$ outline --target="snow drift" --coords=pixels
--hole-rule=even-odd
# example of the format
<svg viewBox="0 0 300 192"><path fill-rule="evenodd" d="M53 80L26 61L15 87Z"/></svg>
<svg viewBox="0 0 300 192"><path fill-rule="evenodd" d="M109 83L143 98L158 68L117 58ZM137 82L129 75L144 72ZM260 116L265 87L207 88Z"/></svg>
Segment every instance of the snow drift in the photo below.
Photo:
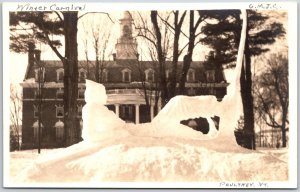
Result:
<svg viewBox="0 0 300 192"><path fill-rule="evenodd" d="M226 96L222 102L218 102L214 96L200 96L196 97L178 96L172 99L158 114L151 123L139 124L127 124L105 107L107 98L104 86L87 80L85 96L86 104L83 109L83 137L84 141L65 149L56 150L42 157L17 176L15 182L41 182L45 183L62 182L86 182L100 183L106 181L128 181L132 182L139 181L217 181L284 181L288 179L288 162L265 153L255 152L242 148L236 144L233 131L238 117L238 103L240 100L239 83L234 84L236 92ZM212 122L208 122L212 128L206 136L201 133L181 124L180 121L190 118L203 117L209 119L215 115L220 116L220 127L218 132ZM238 82L245 37L245 16L243 22L243 27L237 65L236 78Z"/></svg>

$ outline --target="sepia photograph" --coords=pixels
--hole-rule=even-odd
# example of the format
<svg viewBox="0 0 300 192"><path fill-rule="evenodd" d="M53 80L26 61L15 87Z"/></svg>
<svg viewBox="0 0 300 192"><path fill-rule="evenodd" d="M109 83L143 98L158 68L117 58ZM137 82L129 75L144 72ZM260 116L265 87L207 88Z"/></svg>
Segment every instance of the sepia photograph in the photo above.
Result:
<svg viewBox="0 0 300 192"><path fill-rule="evenodd" d="M46 187L101 188L105 187L128 188L297 188L297 40L297 15L296 3L245 3L241 4L193 3L180 4L130 3L22 3L4 3L3 30L5 71L4 78L4 110L8 111L4 118L4 186L9 187Z"/></svg>

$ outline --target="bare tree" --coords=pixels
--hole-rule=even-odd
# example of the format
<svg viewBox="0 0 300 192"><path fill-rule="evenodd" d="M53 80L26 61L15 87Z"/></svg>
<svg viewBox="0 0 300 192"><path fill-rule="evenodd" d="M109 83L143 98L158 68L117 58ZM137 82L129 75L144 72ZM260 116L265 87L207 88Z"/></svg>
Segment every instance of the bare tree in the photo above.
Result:
<svg viewBox="0 0 300 192"><path fill-rule="evenodd" d="M90 66L90 62L88 53L89 47L89 39L88 41L89 33L88 28L85 22L82 22L82 27L84 31L84 36L83 34L82 39L84 47L84 51L86 63L87 73L87 79L90 79L91 78L90 73L91 75Z"/></svg>
<svg viewBox="0 0 300 192"><path fill-rule="evenodd" d="M170 58L171 44L171 33L167 26L158 18L158 15L154 16L152 15L158 14L157 11L151 11L150 17L151 21L148 20L149 16L147 15L143 15L143 13L137 12L134 24L135 28L138 32L137 37L140 37L140 39L148 48L149 53L148 56L150 55L150 60L155 61L158 63L156 74L159 82L158 84L158 88L160 91L162 107L166 104L168 100L168 95L167 80L165 72L166 70L166 59ZM170 12L165 12L160 16L169 21L170 16ZM155 18L157 26L155 27L151 24Z"/></svg>
<svg viewBox="0 0 300 192"><path fill-rule="evenodd" d="M10 140L13 144L17 144L16 145L15 147L19 150L21 149L21 136L20 127L22 123L22 96L20 92L18 90L17 86L16 86L12 84L10 86L10 122L11 120ZM15 150L12 148L14 148L12 145L10 150Z"/></svg>
<svg viewBox="0 0 300 192"><path fill-rule="evenodd" d="M111 33L109 25L115 22L109 17L109 20L105 15L105 19L102 15L98 15L97 20L92 22L89 20L82 22L83 30L84 28L85 37L83 38L83 42L85 50L85 54L87 67L87 73L88 73L87 77L90 78L91 74L90 67L89 53L88 51L90 47L89 46L91 43L94 50L95 60L95 67L94 71L95 81L100 83L104 80L103 78L104 62L106 58L108 49L108 46L111 39ZM97 15L93 14L94 18Z"/></svg>
<svg viewBox="0 0 300 192"><path fill-rule="evenodd" d="M254 86L253 90L255 98L255 111L258 115L258 118L262 119L267 125L273 128L281 129L282 135L282 147L286 147L286 132L288 129L289 120L288 119L289 95L288 69L288 60L284 55L278 54L280 55L271 55L267 62L267 67L266 71L259 75L256 80Z"/></svg>

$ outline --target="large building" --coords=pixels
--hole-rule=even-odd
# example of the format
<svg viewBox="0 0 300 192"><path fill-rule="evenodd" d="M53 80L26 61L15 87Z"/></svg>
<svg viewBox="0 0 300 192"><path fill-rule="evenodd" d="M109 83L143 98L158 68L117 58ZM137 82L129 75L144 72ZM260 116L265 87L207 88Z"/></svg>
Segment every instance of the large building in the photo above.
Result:
<svg viewBox="0 0 300 192"><path fill-rule="evenodd" d="M156 87L157 70L156 69L157 62L153 61L139 61L137 50L138 45L136 40L133 36L132 17L128 12L124 12L124 16L120 21L120 26L121 32L115 47L116 52L111 61L101 61L100 70L101 75L100 82L104 84L108 97L107 107L115 112L119 117L128 122L138 123L149 122L155 115L156 111L160 110L160 101L157 101L158 105L155 109L155 102L159 96ZM34 46L29 46L28 57L28 66L23 84L23 123L22 134L23 148L33 148L37 146L38 128L38 105L39 99L37 90L39 86L38 80L39 76L39 71L42 71L43 88L42 109L42 118L41 122L42 128L42 147L58 147L63 145L64 123L63 124L64 114L63 98L64 90L63 82L64 72L63 66L61 61L50 61L40 60L40 50L35 50ZM215 95L220 101L226 94L226 88L229 84L224 81L224 74L216 73L213 68L208 68L201 62L192 62L188 73L186 87L188 95ZM78 127L82 127L81 111L84 103L85 78L95 80L95 61L87 63L86 61L78 61L79 66L78 105ZM166 61L166 77L169 78L171 62ZM182 62L178 62L178 71L180 71L182 66ZM145 101L147 97L149 102Z"/></svg>

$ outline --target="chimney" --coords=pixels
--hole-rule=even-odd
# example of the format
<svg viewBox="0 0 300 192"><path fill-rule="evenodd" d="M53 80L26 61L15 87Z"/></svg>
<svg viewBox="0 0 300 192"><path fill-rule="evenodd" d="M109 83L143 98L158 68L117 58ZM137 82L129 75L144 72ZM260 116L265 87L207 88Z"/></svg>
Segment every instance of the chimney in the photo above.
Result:
<svg viewBox="0 0 300 192"><path fill-rule="evenodd" d="M29 66L33 66L34 64L34 52L35 46L33 42L29 42L28 45L28 64Z"/></svg>
<svg viewBox="0 0 300 192"><path fill-rule="evenodd" d="M116 61L116 53L113 53L113 61Z"/></svg>
<svg viewBox="0 0 300 192"><path fill-rule="evenodd" d="M39 64L41 56L41 51L37 49L34 50L36 64Z"/></svg>

